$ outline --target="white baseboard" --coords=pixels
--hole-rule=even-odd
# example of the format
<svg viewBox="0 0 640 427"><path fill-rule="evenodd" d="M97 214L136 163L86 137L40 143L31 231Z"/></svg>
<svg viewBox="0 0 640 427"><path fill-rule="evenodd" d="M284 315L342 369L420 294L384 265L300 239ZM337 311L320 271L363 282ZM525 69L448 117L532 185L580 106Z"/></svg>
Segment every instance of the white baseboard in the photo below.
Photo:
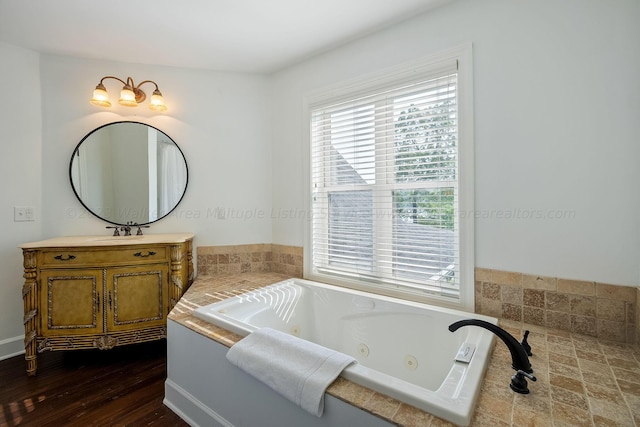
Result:
<svg viewBox="0 0 640 427"><path fill-rule="evenodd" d="M231 423L210 408L205 405L196 398L170 379L166 379L165 384L165 396L163 403L192 427L206 426L223 427L235 427Z"/></svg>
<svg viewBox="0 0 640 427"><path fill-rule="evenodd" d="M0 340L0 360L4 360L25 353L24 344L24 336L19 336L11 338L8 339Z"/></svg>

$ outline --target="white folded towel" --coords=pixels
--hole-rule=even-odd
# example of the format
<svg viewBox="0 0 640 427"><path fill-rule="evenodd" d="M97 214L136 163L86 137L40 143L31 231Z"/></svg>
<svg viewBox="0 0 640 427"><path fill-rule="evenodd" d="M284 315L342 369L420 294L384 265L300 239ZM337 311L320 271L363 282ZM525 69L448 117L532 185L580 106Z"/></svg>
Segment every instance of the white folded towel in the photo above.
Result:
<svg viewBox="0 0 640 427"><path fill-rule="evenodd" d="M342 353L270 328L262 328L246 336L231 347L226 356L229 361L307 411L319 417L323 415L324 404L324 394L327 387L335 380L345 367L354 362L354 358Z"/></svg>

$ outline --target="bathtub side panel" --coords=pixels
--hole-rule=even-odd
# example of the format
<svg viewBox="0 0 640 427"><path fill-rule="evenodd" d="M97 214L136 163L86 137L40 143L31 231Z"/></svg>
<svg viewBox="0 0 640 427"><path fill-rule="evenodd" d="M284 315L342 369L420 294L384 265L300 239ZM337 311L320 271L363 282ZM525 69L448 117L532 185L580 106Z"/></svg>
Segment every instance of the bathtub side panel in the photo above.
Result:
<svg viewBox="0 0 640 427"><path fill-rule="evenodd" d="M284 425L325 426L376 427L388 427L394 425L386 421L329 395L325 395L325 406L324 415L320 418L313 416L281 396L256 379L236 367L226 360L227 347L193 331L169 319L168 323L167 354L167 380L165 386L165 404L193 426L250 426L279 427Z"/></svg>

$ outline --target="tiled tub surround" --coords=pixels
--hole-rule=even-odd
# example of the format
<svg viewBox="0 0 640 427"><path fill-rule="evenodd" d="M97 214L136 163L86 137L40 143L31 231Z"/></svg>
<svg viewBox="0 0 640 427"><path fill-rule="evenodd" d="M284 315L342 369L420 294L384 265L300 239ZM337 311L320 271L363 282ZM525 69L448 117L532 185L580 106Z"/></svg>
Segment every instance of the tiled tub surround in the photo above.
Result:
<svg viewBox="0 0 640 427"><path fill-rule="evenodd" d="M532 426L640 426L640 352L637 346L551 328L501 318L500 325L516 337L520 337L525 329L532 330L528 338L534 354L530 359L538 381L529 383L530 395L520 395L512 392L508 386L512 374L510 354L504 345L498 340L484 380L476 411L471 425L475 427ZM229 347L241 337L191 316L193 310L241 292L284 280L288 275L272 273L249 273L234 275L220 275L198 278L171 313L169 319ZM429 414L345 380L339 377L328 389L328 393L380 417L395 425L429 427L453 425Z"/></svg>
<svg viewBox="0 0 640 427"><path fill-rule="evenodd" d="M476 268L475 273L475 312L482 314L537 325L620 342L632 343L639 342L637 326L640 322L637 305L640 300L640 288L532 275L519 273Z"/></svg>
<svg viewBox="0 0 640 427"><path fill-rule="evenodd" d="M640 288L525 274L516 272L475 268L475 313L593 336L621 342L640 343L640 311L637 307L640 296ZM227 246L201 246L197 248L198 275L276 272L299 278L303 278L303 247L272 244L251 244Z"/></svg>
<svg viewBox="0 0 640 427"><path fill-rule="evenodd" d="M640 288L526 274L506 271L475 268L475 312L503 319L513 320L628 343L640 342L640 329L636 325L640 324L640 311L637 307L640 296ZM251 244L226 246L201 246L197 248L198 275L276 272L303 278L303 247L272 244Z"/></svg>
<svg viewBox="0 0 640 427"><path fill-rule="evenodd" d="M197 251L197 266L199 275L205 275L272 272L287 274L292 277L302 278L303 254L303 247L298 247L273 244L250 244L248 245L213 246L198 246Z"/></svg>

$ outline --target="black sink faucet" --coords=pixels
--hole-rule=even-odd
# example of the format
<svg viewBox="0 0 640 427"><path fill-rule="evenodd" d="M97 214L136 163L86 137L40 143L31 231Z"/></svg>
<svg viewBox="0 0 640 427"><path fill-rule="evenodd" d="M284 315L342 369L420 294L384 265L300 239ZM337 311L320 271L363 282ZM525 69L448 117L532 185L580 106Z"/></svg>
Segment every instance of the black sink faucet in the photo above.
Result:
<svg viewBox="0 0 640 427"><path fill-rule="evenodd" d="M131 234L131 227L133 224L134 223L130 221L126 223L126 225L121 227L121 230L125 232L124 236L130 236Z"/></svg>
<svg viewBox="0 0 640 427"><path fill-rule="evenodd" d="M519 393L525 394L529 392L525 377L530 379L536 382L536 377L532 375L533 371L526 351L522 344L517 341L513 336L503 329L496 325L479 319L465 319L453 323L447 328L452 332L464 326L479 326L492 332L504 342L510 351L512 359L512 367L517 373L512 377L512 381L510 385L511 389Z"/></svg>

